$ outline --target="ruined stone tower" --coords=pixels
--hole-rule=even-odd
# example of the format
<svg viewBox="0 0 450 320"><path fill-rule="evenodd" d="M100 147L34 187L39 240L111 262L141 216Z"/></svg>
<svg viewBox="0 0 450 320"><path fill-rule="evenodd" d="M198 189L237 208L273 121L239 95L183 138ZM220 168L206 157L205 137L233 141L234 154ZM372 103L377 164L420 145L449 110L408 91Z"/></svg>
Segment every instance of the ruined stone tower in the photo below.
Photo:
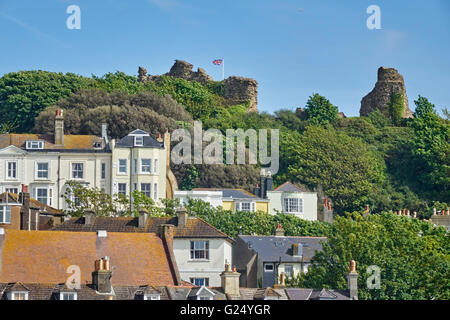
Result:
<svg viewBox="0 0 450 320"><path fill-rule="evenodd" d="M378 78L376 83L374 89L361 100L360 116L366 116L373 111L379 109L383 114L388 114L388 105L390 101L391 93L395 93L403 95L404 103L404 108L403 117L406 118L412 117L413 112L409 109L407 95L403 77L396 69L380 67L378 70Z"/></svg>

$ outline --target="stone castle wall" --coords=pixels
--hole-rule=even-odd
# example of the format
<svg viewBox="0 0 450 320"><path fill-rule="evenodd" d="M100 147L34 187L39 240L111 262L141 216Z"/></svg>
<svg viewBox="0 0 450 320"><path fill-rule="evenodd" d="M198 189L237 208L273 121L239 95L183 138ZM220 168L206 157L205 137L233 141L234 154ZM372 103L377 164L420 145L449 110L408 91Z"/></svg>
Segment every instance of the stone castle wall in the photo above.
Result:
<svg viewBox="0 0 450 320"><path fill-rule="evenodd" d="M257 88L258 84L256 80L249 78L231 76L224 80L224 91L225 105L228 106L250 102L250 105L247 111L258 111L257 106ZM197 68L197 71L193 71L193 65L185 61L179 60L175 60L174 64L166 75L191 81L196 81L205 84L209 82L214 81L212 77L207 74L205 70L201 68ZM160 76L156 75L147 75L147 70L143 67L139 67L138 74L139 81L157 81Z"/></svg>

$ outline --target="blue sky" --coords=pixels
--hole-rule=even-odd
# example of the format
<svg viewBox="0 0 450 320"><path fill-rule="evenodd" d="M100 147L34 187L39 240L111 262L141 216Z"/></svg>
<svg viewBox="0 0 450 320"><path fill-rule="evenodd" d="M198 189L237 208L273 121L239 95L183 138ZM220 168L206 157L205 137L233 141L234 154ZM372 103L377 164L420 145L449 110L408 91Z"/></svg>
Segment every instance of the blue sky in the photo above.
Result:
<svg viewBox="0 0 450 320"><path fill-rule="evenodd" d="M181 59L203 68L217 80L221 80L221 68L213 65L212 59L225 58L225 76L236 75L254 78L259 81L258 110L270 112L283 108L292 109L304 106L309 96L316 92L325 96L348 116L358 116L361 98L374 88L378 66L395 67L405 78L410 107L414 109L413 101L420 94L429 98L439 109L450 106L450 1L446 0L394 0L333 0L229 0L225 1L183 0L136 0L130 1L108 0L99 1L45 0L34 1L0 0L0 75L10 72L37 69L60 72L71 72L87 76L98 75L119 70L129 74L137 74L138 66L145 66L151 75L168 72L175 59ZM70 30L66 28L67 8L72 3L81 8L81 30ZM381 30L370 30L366 27L367 7L374 4L381 8Z"/></svg>

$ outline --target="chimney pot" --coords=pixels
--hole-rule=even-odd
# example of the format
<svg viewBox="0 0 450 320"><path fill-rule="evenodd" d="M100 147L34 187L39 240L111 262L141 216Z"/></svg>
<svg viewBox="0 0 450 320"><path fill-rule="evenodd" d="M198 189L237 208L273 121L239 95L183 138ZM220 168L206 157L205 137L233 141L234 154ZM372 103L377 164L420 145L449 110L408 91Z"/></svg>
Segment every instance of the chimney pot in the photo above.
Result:
<svg viewBox="0 0 450 320"><path fill-rule="evenodd" d="M85 216L84 223L87 225L91 225L93 223L94 217L94 212L91 210L86 210L85 212Z"/></svg>
<svg viewBox="0 0 450 320"><path fill-rule="evenodd" d="M92 274L92 282L96 290L101 293L110 293L112 290L112 286L111 281L112 273L109 269L109 257L105 257L95 261L95 268Z"/></svg>
<svg viewBox="0 0 450 320"><path fill-rule="evenodd" d="M347 278L348 280L348 287L349 291L350 299L355 300L359 299L358 298L358 286L357 284L358 274L356 271L356 263L353 259L350 262L350 271Z"/></svg>
<svg viewBox="0 0 450 320"><path fill-rule="evenodd" d="M283 237L285 234L285 232L281 224L279 223L278 223L276 228L275 235L276 236L278 236Z"/></svg>
<svg viewBox="0 0 450 320"><path fill-rule="evenodd" d="M236 296L240 296L239 285L239 281L240 273L239 273L235 271L235 267L233 267L233 272L229 272L230 265L227 263L225 266L225 271L221 273L220 278L221 276L221 286L223 290L226 295Z"/></svg>
<svg viewBox="0 0 450 320"><path fill-rule="evenodd" d="M60 146L64 145L64 121L63 110L57 108L56 113L55 119L54 138L54 144L56 145L60 145Z"/></svg>

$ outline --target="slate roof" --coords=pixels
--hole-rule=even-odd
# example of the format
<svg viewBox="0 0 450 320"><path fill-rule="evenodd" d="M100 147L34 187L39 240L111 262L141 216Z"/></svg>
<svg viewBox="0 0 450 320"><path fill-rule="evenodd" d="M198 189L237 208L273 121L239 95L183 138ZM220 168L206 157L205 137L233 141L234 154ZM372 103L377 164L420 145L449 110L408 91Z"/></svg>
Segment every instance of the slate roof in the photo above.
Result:
<svg viewBox="0 0 450 320"><path fill-rule="evenodd" d="M231 240L227 235L208 223L202 219L197 217L188 217L186 226L182 228L178 226L178 217L149 217L144 228L138 228L138 217L95 217L90 225L84 224L85 218L83 217L75 217L77 218L72 218L54 227L52 230L68 231L89 232L104 230L111 232L149 233L159 233L158 227L162 224L171 224L175 226L174 231L174 238L222 238Z"/></svg>
<svg viewBox="0 0 450 320"><path fill-rule="evenodd" d="M249 199L261 201L268 201L267 199L263 199L258 197L251 193L243 189L239 189L219 188L195 188L191 190L194 191L220 191L222 192L222 196L223 198L244 199Z"/></svg>
<svg viewBox="0 0 450 320"><path fill-rule="evenodd" d="M293 288L287 288L286 293L290 301L291 300L319 300L323 299L330 300L350 300L349 296L348 291L342 290L320 289L315 289Z"/></svg>
<svg viewBox="0 0 450 320"><path fill-rule="evenodd" d="M32 198L30 198L30 206L31 208L41 210L45 208L45 212L52 215L64 215L63 210L59 210L47 205L40 202ZM8 193L8 202L10 203L12 202L17 204L19 196L16 194L9 192ZM0 203L6 203L6 192L5 192L1 194L0 195Z"/></svg>
<svg viewBox="0 0 450 320"><path fill-rule="evenodd" d="M308 190L304 187L294 184L288 181L284 183L275 189L274 191L279 191L292 193L303 192L308 192Z"/></svg>
<svg viewBox="0 0 450 320"><path fill-rule="evenodd" d="M143 300L143 293L158 294L160 295L160 300L167 300L171 299L168 293L168 287L162 286L157 287L147 286L113 286L113 294L99 294L91 284L81 284L80 289L68 289L64 283L56 284L28 283L24 284L20 283L0 283L0 300L7 300L7 294L12 291L28 291L28 300L59 300L59 294L62 292L77 292L77 300ZM151 288L151 290L146 290L147 288ZM21 286L19 289L17 285Z"/></svg>
<svg viewBox="0 0 450 320"><path fill-rule="evenodd" d="M99 238L95 232L30 231L6 229L4 235L0 236L0 249L1 253L0 266L0 282L45 283L64 283L69 275L65 272L70 265L79 265L81 272L81 283L91 282L94 268L94 261L105 256L109 256L113 273L112 285L151 285L155 286L168 285L174 285L176 281L171 271L169 257L166 253L162 240L153 233L120 233L108 232L106 237Z"/></svg>
<svg viewBox="0 0 450 320"><path fill-rule="evenodd" d="M141 147L142 148L164 148L164 143L158 141L152 137L148 135L148 133L142 130L138 129L137 129L132 132L118 141L115 146L118 147L124 147L126 148L135 147L134 143L135 141L135 135L142 135L143 137L143 145L141 146L137 146L137 148Z"/></svg>
<svg viewBox="0 0 450 320"><path fill-rule="evenodd" d="M267 262L277 262L281 259L282 262L309 262L316 252L322 250L322 246L321 241L326 241L327 237L296 237L282 236L284 237L276 236L249 236L239 235L238 237L242 239L246 243L256 252L261 260ZM302 257L294 256L292 254L292 244L297 243L302 245Z"/></svg>
<svg viewBox="0 0 450 320"><path fill-rule="evenodd" d="M54 143L54 135L50 134L0 134L0 149L13 145L24 150L26 150L26 141L31 140L44 140L44 150L27 150L32 152L53 151L57 150L62 151L76 151L105 152L105 149L94 148L94 143L103 143L103 138L93 135L64 135L64 146L56 145Z"/></svg>

